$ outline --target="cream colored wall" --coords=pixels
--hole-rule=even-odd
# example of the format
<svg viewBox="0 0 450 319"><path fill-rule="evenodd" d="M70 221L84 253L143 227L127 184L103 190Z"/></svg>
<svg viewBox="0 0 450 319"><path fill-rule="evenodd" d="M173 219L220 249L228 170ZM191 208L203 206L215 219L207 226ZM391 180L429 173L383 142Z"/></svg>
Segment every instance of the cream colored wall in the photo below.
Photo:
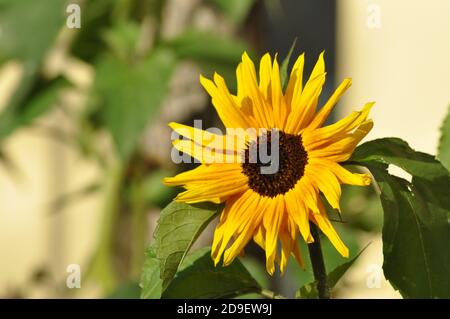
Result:
<svg viewBox="0 0 450 319"><path fill-rule="evenodd" d="M19 130L2 142L2 149L14 163L16 169L13 174L7 167L0 165L0 297L14 296L18 293L25 292L27 297L54 297L57 290L65 290L66 267L70 264L80 264L83 276L83 271L96 240L100 208L99 197L92 196L82 200L78 200L76 204L54 214L50 213L51 203L61 195L82 188L100 176L97 167L83 158L74 147L67 146L44 135L34 128L27 128ZM21 70L20 64L12 62L4 65L0 71L0 110L5 106L15 87L20 82ZM56 110L38 121L42 125L64 129L70 129L70 122L61 111ZM55 289L46 289L42 286L31 284L31 278L33 273L44 266L51 274Z"/></svg>
<svg viewBox="0 0 450 319"><path fill-rule="evenodd" d="M450 102L450 18L450 1L446 0L339 0L338 5L337 46L338 76L337 80L347 77L353 77L353 84L338 108L339 116L343 116L368 101L377 101L372 113L375 127L366 140L389 136L402 137L418 150L435 154L439 135L439 128ZM399 297L385 281L380 288L368 289L366 283L367 278L371 273L367 271L371 264L382 264L381 243L377 237L361 239L365 243L374 239L374 242L364 254L359 262L358 267L352 270L347 279L356 289L348 290L342 295L346 297ZM397 174L402 174L397 170L393 170Z"/></svg>
<svg viewBox="0 0 450 319"><path fill-rule="evenodd" d="M449 76L450 72L450 1L446 0L344 0L338 2L338 22L337 35L338 57L338 79L348 76L353 77L353 86L344 98L341 109L345 113L369 100L377 101L372 113L375 125L368 139L386 136L398 136L407 140L414 148L435 154L439 133L439 128L450 102ZM371 25L375 26L377 9L382 23L379 28L369 28L367 22Z"/></svg>

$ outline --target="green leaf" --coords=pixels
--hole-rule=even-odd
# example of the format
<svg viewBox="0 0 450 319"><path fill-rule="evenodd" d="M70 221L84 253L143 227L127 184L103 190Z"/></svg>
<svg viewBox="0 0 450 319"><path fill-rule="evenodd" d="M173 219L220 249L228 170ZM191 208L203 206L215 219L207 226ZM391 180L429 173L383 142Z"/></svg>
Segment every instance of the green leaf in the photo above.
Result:
<svg viewBox="0 0 450 319"><path fill-rule="evenodd" d="M441 127L441 134L438 151L438 156L437 156L441 162L446 168L450 170L450 108L449 106L447 115Z"/></svg>
<svg viewBox="0 0 450 319"><path fill-rule="evenodd" d="M328 273L327 278L328 284L330 289L333 289L339 281L344 275L347 271L354 263L366 248L367 246L360 251L357 255L350 260L338 266L332 271ZM317 286L315 282L312 282L305 285L298 290L295 295L295 298L300 299L298 298L307 299L313 299L318 298Z"/></svg>
<svg viewBox="0 0 450 319"><path fill-rule="evenodd" d="M407 143L398 139L387 138L379 140L368 142L358 147L351 161L368 167L378 184L381 191L380 196L384 212L383 237L383 249L384 261L383 268L385 276L391 283L404 297L413 298L450 298L450 251L447 246L450 241L450 225L448 221L450 214L450 177L448 171L433 156L412 150ZM413 176L411 182L395 176L390 175L387 171L387 164L393 164L402 168Z"/></svg>
<svg viewBox="0 0 450 319"><path fill-rule="evenodd" d="M160 263L160 272L163 282L162 284L163 290L166 289L177 271L180 264L183 260L193 243L208 224L215 217L222 211L222 206L209 203L194 204L192 205L182 203L173 202L162 210L155 233L155 242L156 255Z"/></svg>
<svg viewBox="0 0 450 319"><path fill-rule="evenodd" d="M428 180L432 180L435 178L440 176L446 172L442 170L442 165L434 157L422 152L417 152L410 148L406 142L398 138L382 138L367 142L357 147L349 162L356 162L361 163L374 162L387 165L392 164L401 168L413 176L421 177Z"/></svg>
<svg viewBox="0 0 450 319"><path fill-rule="evenodd" d="M210 0L211 2L224 12L225 15L235 24L240 24L247 16L255 0Z"/></svg>
<svg viewBox="0 0 450 319"><path fill-rule="evenodd" d="M115 142L118 153L125 159L132 153L143 130L152 117L157 114L166 94L168 83L171 77L176 61L174 56L168 50L156 50L146 60L130 65L122 61L111 58L102 61L98 67L95 86L95 92L103 101L102 117Z"/></svg>
<svg viewBox="0 0 450 319"><path fill-rule="evenodd" d="M128 21L127 23L123 22L117 24L110 28L105 30L102 34L104 40L113 53L118 57L123 60L127 60L132 59L135 53L139 35L139 26L136 22Z"/></svg>
<svg viewBox="0 0 450 319"><path fill-rule="evenodd" d="M15 1L17 0L0 0L0 58L17 58L23 60L27 60L40 61L48 49L53 43L59 30L64 24L64 19L66 0Z"/></svg>
<svg viewBox="0 0 450 319"><path fill-rule="evenodd" d="M215 267L211 257L211 251L203 249L188 256L183 264L183 268L178 273L167 289L163 294L163 298L175 298L179 299L192 298L230 298L249 293L262 291L259 285L237 258L231 265L224 267L219 265Z"/></svg>
<svg viewBox="0 0 450 319"><path fill-rule="evenodd" d="M24 70L17 89L0 116L0 139L4 138L21 125L31 122L26 120L34 116L33 111L39 109L39 105L35 105L34 98L31 93L34 88L40 65L47 51L53 45L59 30L64 26L64 9L67 1L60 0L24 1L0 0L0 62L7 59L18 59L23 62ZM22 115L22 110L25 111L31 107L32 113Z"/></svg>
<svg viewBox="0 0 450 319"><path fill-rule="evenodd" d="M180 59L192 59L202 63L229 64L236 65L246 47L244 43L235 39L229 38L211 33L191 30L184 33L170 42L165 43L166 46L174 51Z"/></svg>
<svg viewBox="0 0 450 319"><path fill-rule="evenodd" d="M145 259L141 276L140 285L141 289L141 299L158 299L161 297L162 289L162 281L160 277L160 270L159 261L156 257L156 251L154 245L151 245L147 250L145 254Z"/></svg>
<svg viewBox="0 0 450 319"><path fill-rule="evenodd" d="M287 84L288 74L288 68L291 57L292 54L296 44L297 39L294 39L294 41L287 55L283 61L281 65L280 71L281 83L282 88L286 88Z"/></svg>
<svg viewBox="0 0 450 319"><path fill-rule="evenodd" d="M141 290L139 286L140 285L133 281L131 281L121 285L112 293L105 298L110 299L138 299L140 296Z"/></svg>

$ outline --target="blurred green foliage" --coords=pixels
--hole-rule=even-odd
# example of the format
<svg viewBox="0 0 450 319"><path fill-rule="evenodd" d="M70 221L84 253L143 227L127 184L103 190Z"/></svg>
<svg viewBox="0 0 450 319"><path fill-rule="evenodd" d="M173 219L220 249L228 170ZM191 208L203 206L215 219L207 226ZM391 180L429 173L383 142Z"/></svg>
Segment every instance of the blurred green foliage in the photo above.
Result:
<svg viewBox="0 0 450 319"><path fill-rule="evenodd" d="M102 172L100 180L86 182L85 186L55 199L50 208L52 212L57 212L91 194L103 197L103 221L98 232L99 241L91 260L84 280L99 283L106 295L119 296L133 290L133 281L139 279L148 236L147 211L153 207L164 207L174 195L174 190L162 186L161 178L172 173L170 165L163 165L153 160L143 151L141 142L145 129L153 125L170 93L168 87L176 69L187 61L194 63L209 77L215 71L220 72L233 84L235 67L247 45L235 35L248 14L255 1L199 1L192 10L206 7L231 27L229 33L217 29L197 29L192 21L181 27L178 33L171 36L164 35L163 26L180 22L166 15L167 0L90 0L80 1L48 0L32 1L0 0L0 63L14 61L20 63L22 69L20 81L6 107L0 112L0 160L6 168L12 169L14 162L2 148L2 143L19 129L26 126L40 128L54 138L76 148L87 159L96 163ZM66 134L63 124L43 128L38 120L56 108L62 111L78 130ZM81 9L81 29L69 29L65 22L72 13L66 10L69 3L79 4ZM86 97L84 104L74 112L62 96L63 91L75 91ZM77 70L66 62L70 60L93 72L87 83L81 84L73 75ZM110 138L113 152L97 146L105 131ZM117 233L125 227L129 229L126 233L131 235L118 238ZM62 65L55 67L55 57L65 57Z"/></svg>

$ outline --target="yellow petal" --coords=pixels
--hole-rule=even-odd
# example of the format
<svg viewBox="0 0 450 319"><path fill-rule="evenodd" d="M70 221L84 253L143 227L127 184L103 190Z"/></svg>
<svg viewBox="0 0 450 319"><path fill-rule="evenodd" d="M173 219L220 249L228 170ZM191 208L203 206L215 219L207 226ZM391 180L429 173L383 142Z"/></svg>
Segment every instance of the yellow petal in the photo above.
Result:
<svg viewBox="0 0 450 319"><path fill-rule="evenodd" d="M255 232L253 238L254 242L263 249L265 249L265 240L266 232L263 226L261 225L259 226Z"/></svg>
<svg viewBox="0 0 450 319"><path fill-rule="evenodd" d="M338 162L342 162L348 160L359 142L366 136L373 126L373 122L370 120L366 120L352 133L348 133L344 135L332 137L327 140L323 141L324 145L320 148L316 146L315 149L310 150L310 146L306 146L307 151L310 158L326 158L333 161Z"/></svg>
<svg viewBox="0 0 450 319"><path fill-rule="evenodd" d="M325 64L324 57L325 51L322 51L320 54L318 59L314 67L309 80L313 79L324 73L325 73Z"/></svg>
<svg viewBox="0 0 450 319"><path fill-rule="evenodd" d="M263 220L264 227L266 230L265 246L266 256L266 266L267 272L271 275L273 275L275 268L275 260L277 257L277 246L279 229L281 224L284 212L284 203L282 195L278 195L272 199L272 207L269 207L268 212L264 215Z"/></svg>
<svg viewBox="0 0 450 319"><path fill-rule="evenodd" d="M320 166L311 163L307 165L305 172L306 175L314 177L313 179L319 189L323 194L332 207L340 211L339 201L341 196L341 188L339 183L335 175L326 167Z"/></svg>
<svg viewBox="0 0 450 319"><path fill-rule="evenodd" d="M236 105L234 98L231 96L225 86L222 85L221 77L215 74L215 80L220 84L217 86L210 80L200 75L200 81L202 85L212 98L212 102L221 120L226 127L231 128L236 128L241 127L243 128L254 127L254 123L249 123L248 118L243 114L238 105Z"/></svg>
<svg viewBox="0 0 450 319"><path fill-rule="evenodd" d="M240 143L229 143L236 139L245 139L245 136L234 136L220 135L193 127L173 122L169 123L169 125L176 133L184 137L193 141L197 144L211 148L219 150L237 151L236 147ZM235 146L232 148L227 146ZM228 138L231 141L227 141Z"/></svg>
<svg viewBox="0 0 450 319"><path fill-rule="evenodd" d="M344 118L333 124L310 131L307 130L303 132L302 137L303 144L307 151L317 148L321 148L324 144L328 144L334 140L339 139L352 131L366 121L369 113L374 104L373 102L366 104L361 111L353 112L348 116Z"/></svg>
<svg viewBox="0 0 450 319"><path fill-rule="evenodd" d="M311 214L311 218L320 229L328 238L334 246L339 253L344 257L349 257L349 251L345 244L342 241L329 221L328 216L322 203L319 201L318 203L320 214Z"/></svg>
<svg viewBox="0 0 450 319"><path fill-rule="evenodd" d="M274 120L275 128L283 129L285 125L286 118L288 113L286 102L283 93L281 85L281 80L278 62L274 59L272 71L271 94Z"/></svg>
<svg viewBox="0 0 450 319"><path fill-rule="evenodd" d="M295 187L295 192L297 196L300 196L301 200L306 206L308 208L315 213L319 213L319 210L317 206L318 198L318 191L315 187L313 180L308 176L304 175L297 183Z"/></svg>
<svg viewBox="0 0 450 319"><path fill-rule="evenodd" d="M242 61L240 71L240 76L238 77L238 81L242 81L241 86L243 90L244 98L249 98L252 104L252 111L255 118L259 127L273 127L273 121L272 110L266 103L261 93L257 84L255 67L252 61L249 57L245 51L242 57Z"/></svg>
<svg viewBox="0 0 450 319"><path fill-rule="evenodd" d="M324 105L317 114L311 123L306 129L307 130L315 129L316 128L321 127L326 120L336 104L341 97L345 92L351 85L352 81L348 78L343 81Z"/></svg>
<svg viewBox="0 0 450 319"><path fill-rule="evenodd" d="M247 179L244 177L238 177L237 174L233 180L231 180L228 178L218 179L211 183L203 182L205 183L190 183L185 185L186 191L179 193L175 199L176 201L190 203L195 203L207 201L212 201L217 202L217 199L224 200L233 195L243 193L248 190Z"/></svg>
<svg viewBox="0 0 450 319"><path fill-rule="evenodd" d="M285 230L282 231L280 231L279 235L281 243L281 253L280 268L280 272L283 273L285 269L290 256L292 251L293 243L289 235Z"/></svg>
<svg viewBox="0 0 450 319"><path fill-rule="evenodd" d="M207 164L218 163L242 163L242 156L235 152L224 150L204 147L189 140L173 140L172 143L175 149L182 152L187 154L201 163Z"/></svg>
<svg viewBox="0 0 450 319"><path fill-rule="evenodd" d="M297 100L295 95L292 101L291 109L291 113L288 117L285 129L286 133L296 134L300 133L302 129L308 126L314 116L318 100L320 94L326 78L326 73L323 73L312 79L308 80L308 81L301 95Z"/></svg>
<svg viewBox="0 0 450 319"><path fill-rule="evenodd" d="M340 183L345 184L363 186L367 186L371 184L371 176L368 174L363 174L353 173L349 171L337 163L326 159L313 159L311 163L316 163L320 165L328 167L334 173L338 179Z"/></svg>
<svg viewBox="0 0 450 319"><path fill-rule="evenodd" d="M293 219L298 226L300 232L305 242L309 243L315 241L310 233L309 220L309 210L305 206L304 202L300 198L299 188L294 188L285 194L285 198L286 206L289 216Z"/></svg>
<svg viewBox="0 0 450 319"><path fill-rule="evenodd" d="M250 239L252 238L256 228L258 227L261 221L263 215L263 211L265 206L261 199L259 195L254 194L255 198L252 204L254 206L249 206L250 217L239 225L236 237L233 243L224 253L224 265L226 266L232 263L234 259L238 256L247 244Z"/></svg>
<svg viewBox="0 0 450 319"><path fill-rule="evenodd" d="M239 222L244 218L250 216L248 208L253 206L257 197L253 196L252 190L248 190L240 196L231 198L226 204L221 216L221 220L215 230L212 248L212 255L215 265L219 262L222 255L232 237L239 226Z"/></svg>
<svg viewBox="0 0 450 319"><path fill-rule="evenodd" d="M299 99L302 93L303 85L302 81L303 81L304 58L304 54L301 54L297 59L292 69L289 80L285 95L288 105L292 107L292 100L295 98L297 101Z"/></svg>
<svg viewBox="0 0 450 319"><path fill-rule="evenodd" d="M263 95L265 99L269 101L271 98L271 92L270 87L272 75L272 65L271 58L269 53L266 53L261 59L260 63L259 74L259 88Z"/></svg>
<svg viewBox="0 0 450 319"><path fill-rule="evenodd" d="M179 186L187 184L201 183L205 183L205 181L214 182L215 180L219 180L227 178L233 179L240 178L242 169L241 165L237 164L213 164L209 165L203 164L190 171L183 172L173 177L167 177L163 179L163 184L170 186Z"/></svg>

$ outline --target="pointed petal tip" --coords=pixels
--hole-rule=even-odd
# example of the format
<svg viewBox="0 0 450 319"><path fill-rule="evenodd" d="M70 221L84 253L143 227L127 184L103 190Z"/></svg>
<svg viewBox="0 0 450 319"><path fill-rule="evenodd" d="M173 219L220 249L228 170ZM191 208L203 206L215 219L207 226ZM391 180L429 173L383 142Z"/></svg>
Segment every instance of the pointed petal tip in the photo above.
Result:
<svg viewBox="0 0 450 319"><path fill-rule="evenodd" d="M368 174L362 174L363 182L364 186L368 186L371 185L372 181L372 177Z"/></svg>
<svg viewBox="0 0 450 319"><path fill-rule="evenodd" d="M351 86L352 84L352 78L348 77L350 78L346 78L342 81L345 83L345 87L347 88Z"/></svg>
<svg viewBox="0 0 450 319"><path fill-rule="evenodd" d="M212 84L213 86L214 84L210 79L205 76L201 74L199 76L199 80L203 87L208 88L206 87Z"/></svg>
<svg viewBox="0 0 450 319"><path fill-rule="evenodd" d="M342 251L340 251L341 255L345 258L349 258L349 250L345 245L342 249Z"/></svg>
<svg viewBox="0 0 450 319"><path fill-rule="evenodd" d="M265 52L261 58L261 60L266 59L267 59L271 60L271 56L269 52Z"/></svg>
<svg viewBox="0 0 450 319"><path fill-rule="evenodd" d="M241 56L242 61L247 60L247 59L250 60L250 58L247 52L247 50L244 50L243 54L242 52L242 58Z"/></svg>
<svg viewBox="0 0 450 319"><path fill-rule="evenodd" d="M213 250L215 249L212 249L211 252L211 257L213 261L214 265L214 267L218 267L217 266L220 261L220 256L216 256L218 255L215 253L218 253Z"/></svg>
<svg viewBox="0 0 450 319"><path fill-rule="evenodd" d="M217 85L217 82L223 81L223 77L218 73L215 71L213 75L214 83L215 81Z"/></svg>
<svg viewBox="0 0 450 319"><path fill-rule="evenodd" d="M371 101L371 102L366 103L365 108L367 108L371 109L376 103L375 101Z"/></svg>
<svg viewBox="0 0 450 319"><path fill-rule="evenodd" d="M269 275L272 276L273 276L275 271L274 266L271 267L267 266L266 265L266 270Z"/></svg>
<svg viewBox="0 0 450 319"><path fill-rule="evenodd" d="M168 125L168 126L174 130L175 130L175 129L179 124L175 122L171 121L173 122L169 122Z"/></svg>

